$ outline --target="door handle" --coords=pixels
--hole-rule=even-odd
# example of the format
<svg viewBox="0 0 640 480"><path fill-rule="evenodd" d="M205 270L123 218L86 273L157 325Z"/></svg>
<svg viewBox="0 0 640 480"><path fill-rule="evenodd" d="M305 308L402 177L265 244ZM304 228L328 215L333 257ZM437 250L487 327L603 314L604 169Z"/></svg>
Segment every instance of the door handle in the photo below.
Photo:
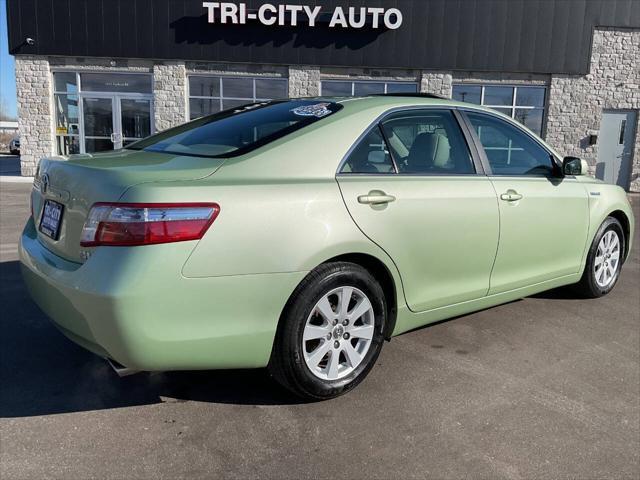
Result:
<svg viewBox="0 0 640 480"><path fill-rule="evenodd" d="M520 194L514 190L508 190L508 191L500 196L500 197L503 201L512 202L516 202L523 199L523 195Z"/></svg>
<svg viewBox="0 0 640 480"><path fill-rule="evenodd" d="M367 195L363 195L358 197L358 202L362 204L375 205L381 205L390 203L395 201L396 197L387 194L381 191L372 191Z"/></svg>

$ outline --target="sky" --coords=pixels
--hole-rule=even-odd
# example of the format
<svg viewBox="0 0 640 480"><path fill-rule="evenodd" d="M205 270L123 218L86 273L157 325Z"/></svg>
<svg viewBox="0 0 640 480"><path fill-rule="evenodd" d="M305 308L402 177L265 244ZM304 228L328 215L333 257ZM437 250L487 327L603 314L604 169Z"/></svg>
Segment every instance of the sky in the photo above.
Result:
<svg viewBox="0 0 640 480"><path fill-rule="evenodd" d="M5 108L8 115L15 118L17 115L15 77L15 64L13 56L9 55L8 50L7 24L6 13L6 0L0 0L0 104Z"/></svg>

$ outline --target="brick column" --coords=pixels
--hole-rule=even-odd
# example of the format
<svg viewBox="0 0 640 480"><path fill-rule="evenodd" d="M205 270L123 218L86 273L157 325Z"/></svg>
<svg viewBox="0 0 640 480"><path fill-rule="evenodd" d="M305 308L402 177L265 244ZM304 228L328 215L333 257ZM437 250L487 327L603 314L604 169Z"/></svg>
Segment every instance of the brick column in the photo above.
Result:
<svg viewBox="0 0 640 480"><path fill-rule="evenodd" d="M318 96L320 87L320 69L315 67L293 67L289 67L289 94L290 98L308 97Z"/></svg>
<svg viewBox="0 0 640 480"><path fill-rule="evenodd" d="M15 67L19 131L21 143L21 173L25 176L34 176L39 160L44 157L51 156L54 152L52 106L52 95L51 76L48 59L42 57L17 55L15 59Z"/></svg>
<svg viewBox="0 0 640 480"><path fill-rule="evenodd" d="M452 74L449 72L437 72L423 71L421 76L420 87L420 91L423 93L430 93L448 98L452 98Z"/></svg>
<svg viewBox="0 0 640 480"><path fill-rule="evenodd" d="M156 133L181 124L187 121L187 82L185 62L164 62L153 66L153 72L154 118Z"/></svg>

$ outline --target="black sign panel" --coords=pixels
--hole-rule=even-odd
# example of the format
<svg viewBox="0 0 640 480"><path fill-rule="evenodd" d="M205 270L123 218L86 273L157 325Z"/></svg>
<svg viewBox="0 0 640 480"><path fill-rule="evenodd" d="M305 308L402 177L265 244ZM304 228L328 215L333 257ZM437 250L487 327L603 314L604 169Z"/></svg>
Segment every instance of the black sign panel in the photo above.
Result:
<svg viewBox="0 0 640 480"><path fill-rule="evenodd" d="M585 74L588 70L593 30L596 26L640 28L640 0L371 0L309 0L222 2L208 2L227 7L206 7L202 0L7 0L10 52L17 54L169 59L228 62L450 70ZM398 15L367 14L362 25L356 16L346 25L331 23L339 7L347 17L350 6L358 13L364 6L383 10L398 9L403 21L398 25ZM294 6L280 18L280 5ZM266 3L275 7L262 12L262 22L257 15ZM307 11L316 13L312 27ZM33 46L26 41L27 37L34 40ZM295 9L297 21L291 21ZM275 25L267 25L275 18Z"/></svg>

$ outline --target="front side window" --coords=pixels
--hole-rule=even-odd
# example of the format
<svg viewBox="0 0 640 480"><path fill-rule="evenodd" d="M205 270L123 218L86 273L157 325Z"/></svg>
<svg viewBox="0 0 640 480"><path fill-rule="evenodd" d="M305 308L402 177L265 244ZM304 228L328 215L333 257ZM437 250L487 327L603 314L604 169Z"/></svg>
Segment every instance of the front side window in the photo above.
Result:
<svg viewBox="0 0 640 480"><path fill-rule="evenodd" d="M130 149L185 155L226 158L243 154L267 144L307 126L322 120L340 110L342 106L336 103L313 100L299 100L297 101L287 101L265 102L247 105L202 118L181 126L174 128L127 146Z"/></svg>
<svg viewBox="0 0 640 480"><path fill-rule="evenodd" d="M536 176L542 175L553 176L557 170L551 154L520 129L497 117L489 115L467 112L468 117L479 138L487 156L493 175Z"/></svg>
<svg viewBox="0 0 640 480"><path fill-rule="evenodd" d="M450 175L475 174L475 169L468 146L458 123L451 111L441 110L422 110L397 113L383 121L382 126L399 173L427 175Z"/></svg>
<svg viewBox="0 0 640 480"><path fill-rule="evenodd" d="M276 78L264 78L191 75L189 79L189 114L191 120L250 103L280 99L288 98L288 79Z"/></svg>

